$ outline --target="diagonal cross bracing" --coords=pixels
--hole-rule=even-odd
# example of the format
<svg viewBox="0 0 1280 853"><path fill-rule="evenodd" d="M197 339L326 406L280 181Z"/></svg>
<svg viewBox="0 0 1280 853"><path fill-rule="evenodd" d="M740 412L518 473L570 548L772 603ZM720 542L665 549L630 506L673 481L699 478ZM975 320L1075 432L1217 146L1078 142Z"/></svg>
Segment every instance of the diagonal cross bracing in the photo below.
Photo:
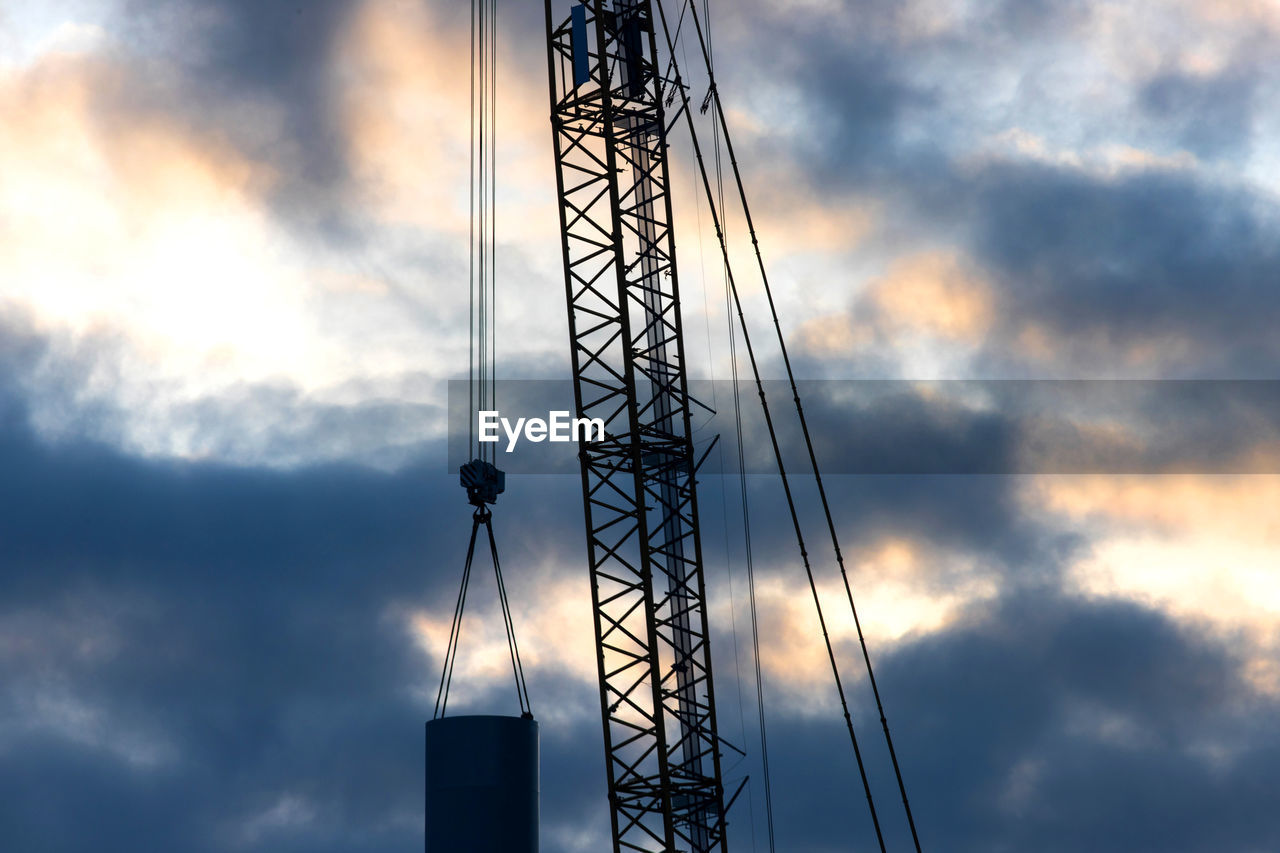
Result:
<svg viewBox="0 0 1280 853"><path fill-rule="evenodd" d="M552 123L577 416L604 420L605 440L582 443L579 450L614 850L724 853L724 804L707 623L690 416L671 215L663 98L650 0L589 0L585 3L587 44L574 44L567 0L546 0ZM589 80L573 86L575 50L588 52Z"/></svg>

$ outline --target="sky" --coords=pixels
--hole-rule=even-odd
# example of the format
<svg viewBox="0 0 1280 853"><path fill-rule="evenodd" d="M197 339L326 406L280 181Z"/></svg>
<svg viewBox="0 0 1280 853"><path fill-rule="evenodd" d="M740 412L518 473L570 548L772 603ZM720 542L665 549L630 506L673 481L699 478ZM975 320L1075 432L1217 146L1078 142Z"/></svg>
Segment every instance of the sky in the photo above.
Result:
<svg viewBox="0 0 1280 853"><path fill-rule="evenodd" d="M1248 853L1280 849L1274 794L1280 783L1280 457L1275 387L1280 361L1280 6L1272 0L710 0L717 75L797 373L805 381L837 524L924 849L938 851L1154 851ZM0 836L13 851L394 851L418 849L423 831L422 722L430 718L471 515L447 458L448 381L467 375L467 9L435 0L18 0L0 8ZM512 474L494 519L541 739L542 850L554 853L607 849L608 823L579 485L576 475ZM874 840L776 476L747 476L778 849L803 853L873 849ZM499 0L497 376L513 380L570 377L540 3ZM725 763L727 780L751 779L730 817L731 850L767 850L737 477L710 474L700 489L721 733L748 753ZM687 138L674 137L670 158L690 373L703 380L730 377L723 277ZM815 566L892 850L908 843L832 559L815 544ZM461 713L516 712L493 591L480 584L471 602L450 707ZM764 342L768 315L739 216L727 222L750 324ZM699 440L732 432L731 397L721 383ZM811 496L801 501L814 543L823 533ZM764 374L783 377L778 353L761 344Z"/></svg>

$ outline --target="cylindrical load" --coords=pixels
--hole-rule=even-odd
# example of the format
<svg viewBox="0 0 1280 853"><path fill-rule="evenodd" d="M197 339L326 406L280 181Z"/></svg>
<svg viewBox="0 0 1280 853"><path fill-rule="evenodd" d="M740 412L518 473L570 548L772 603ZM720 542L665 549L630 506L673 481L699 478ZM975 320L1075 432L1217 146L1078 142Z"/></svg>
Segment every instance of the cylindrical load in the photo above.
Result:
<svg viewBox="0 0 1280 853"><path fill-rule="evenodd" d="M538 725L532 718L497 716L455 716L426 722L426 853L538 853L539 798Z"/></svg>

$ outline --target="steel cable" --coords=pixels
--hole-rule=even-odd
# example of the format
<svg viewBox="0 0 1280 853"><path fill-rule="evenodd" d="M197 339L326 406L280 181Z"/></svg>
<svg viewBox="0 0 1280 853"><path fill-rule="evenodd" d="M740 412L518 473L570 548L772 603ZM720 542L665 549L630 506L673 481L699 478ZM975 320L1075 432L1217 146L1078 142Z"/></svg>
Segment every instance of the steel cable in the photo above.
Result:
<svg viewBox="0 0 1280 853"><path fill-rule="evenodd" d="M460 643L461 630L473 562L477 534L482 524L486 529L498 595L517 692L521 715L532 716L532 708L517 642L507 593L501 569L496 540L492 527L492 513L482 504L473 514L473 522L461 581L450 631L440 683L438 688L433 719L442 717L446 714L448 698Z"/></svg>
<svg viewBox="0 0 1280 853"><path fill-rule="evenodd" d="M679 93L718 241L724 261L727 276L753 375L756 384L803 564L817 612L821 630L865 794L880 850L885 853L886 847L864 761L853 724L850 710L806 547L795 502L771 415L737 287L733 275L726 240L692 117L687 94L681 84L679 66L673 61L676 88ZM655 0L669 53L674 58L674 47L661 3ZM690 3L690 9L696 22L696 4Z"/></svg>
<svg viewBox="0 0 1280 853"><path fill-rule="evenodd" d="M894 746L864 634L854 601L828 498L817 461L812 439L804 412L758 240L739 166L737 162L715 79L708 44L695 7L690 13L707 65L710 90L726 146L770 312L811 467L817 487L832 545L856 631L865 666L915 849L919 853L921 847L904 780Z"/></svg>

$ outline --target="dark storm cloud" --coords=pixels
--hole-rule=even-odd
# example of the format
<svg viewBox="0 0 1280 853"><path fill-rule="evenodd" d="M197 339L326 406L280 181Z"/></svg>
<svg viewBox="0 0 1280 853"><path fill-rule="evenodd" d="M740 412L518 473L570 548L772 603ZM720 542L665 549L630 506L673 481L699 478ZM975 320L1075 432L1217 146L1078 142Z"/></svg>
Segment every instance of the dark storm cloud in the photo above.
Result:
<svg viewBox="0 0 1280 853"><path fill-rule="evenodd" d="M1162 341L1169 356L1152 365L1157 374L1167 369L1195 370L1199 375L1272 376L1279 356L1271 329L1280 307L1280 293L1273 285L1280 277L1280 209L1260 194L1241 188L1221 188L1205 184L1184 173L1150 170L1109 180L1072 170L1040 165L994 166L972 190L973 249L998 279L1002 319L1041 323L1070 345L1072 336L1102 347L1101 355L1124 356L1127 345Z"/></svg>
<svg viewBox="0 0 1280 853"><path fill-rule="evenodd" d="M828 39L796 39L805 49L794 55L796 82L812 101L806 117L809 128L800 145L812 148L810 153L819 159L824 173L831 176L879 175L891 171L906 153L900 134L912 111L928 106L929 95L905 82L897 72L895 57L891 53L856 48Z"/></svg>
<svg viewBox="0 0 1280 853"><path fill-rule="evenodd" d="M34 435L27 421L28 398L42 391L31 375L51 350L40 338L8 322L0 349L8 357L0 374L0 668L2 673L0 761L10 785L0 811L6 842L22 850L138 849L397 850L420 845L422 703L412 689L435 685L435 663L416 650L401 616L408 607L444 612L455 591L470 514L455 480L422 461L389 474L349 465L314 465L280 472L211 463L142 460L71 434L52 444ZM543 784L547 821L568 824L581 814L580 799L598 788L598 725L562 725L545 740L573 747L549 765L569 768L564 782ZM573 548L579 516L564 500L502 519L501 541L522 543L504 560L514 576L533 554ZM546 668L537 689L549 704L585 689L580 681ZM514 703L497 687L477 699L479 707L499 709ZM512 576L508 586L517 593L534 578ZM542 494L557 494L556 483L543 483Z"/></svg>
<svg viewBox="0 0 1280 853"><path fill-rule="evenodd" d="M1247 154L1252 142L1252 130L1259 80L1256 71L1244 68L1231 67L1212 75L1194 75L1176 70L1162 72L1146 82L1137 93L1138 107L1181 146L1201 157L1209 159Z"/></svg>
<svg viewBox="0 0 1280 853"><path fill-rule="evenodd" d="M1088 850L1252 851L1273 848L1280 839L1280 827L1270 815L1265 793L1276 785L1280 734L1266 710L1272 703L1254 699L1237 674L1239 661L1229 649L1139 606L1079 600L1044 587L1007 598L984 617L899 648L879 660L878 674L924 847L959 851ZM790 780L777 796L784 827L805 841L787 848L805 851L840 850L875 844L846 736L833 721L790 727L771 737L771 756L779 778ZM864 750L873 767L878 807L891 840L909 845L873 710L864 697L854 709ZM1240 730L1248 730L1248 749L1240 749ZM829 745L845 740L840 755Z"/></svg>
<svg viewBox="0 0 1280 853"><path fill-rule="evenodd" d="M263 101L281 109L286 119L282 138L272 141L280 150L274 153L270 145L254 153L279 166L289 165L299 179L322 184L341 178L344 168L330 90L332 49L357 5L347 0L182 0L160 3L149 0L128 0L126 30L144 38L158 38L180 70L180 101L172 106L191 117L214 111L206 118L228 121L237 114L228 110L239 102ZM234 135L259 129L232 125L223 128ZM282 160L276 153L287 153L288 161Z"/></svg>
<svg viewBox="0 0 1280 853"><path fill-rule="evenodd" d="M955 380L927 383L883 381L801 383L809 425L825 470L835 473L886 474L1034 474L1275 473L1275 465L1256 459L1257 451L1280 446L1280 382L1237 380L999 380L989 381ZM803 442L793 419L784 419L782 432L791 461L801 458Z"/></svg>
<svg viewBox="0 0 1280 853"><path fill-rule="evenodd" d="M138 110L158 110L187 123L212 139L229 140L253 161L270 164L279 180L272 188L270 200L282 221L323 239L328 247L358 248L387 236L368 227L351 192L352 177L340 99L344 71L335 60L344 39L350 39L354 25L365 4L362 0L127 0L119 28L128 40L140 43L144 53L160 52L167 64L162 86L112 93L111 101L98 106L105 121L126 121ZM498 27L504 61L517 76L545 76L544 27L541 3L502 2ZM428 7L447 37L466 42L469 27L466 6L427 0L405 0L400 11ZM465 64L457 67L450 84L465 93L469 74ZM446 156L440 151L425 151L423 157Z"/></svg>
<svg viewBox="0 0 1280 853"><path fill-rule="evenodd" d="M989 35L1016 39L1054 35L1060 36L1082 21L1087 20L1091 10L1086 0L1003 0L978 26Z"/></svg>
<svg viewBox="0 0 1280 853"><path fill-rule="evenodd" d="M778 157L795 163L804 183L802 191L822 200L854 192L884 195L893 207L933 209L954 177L953 146L973 130L955 96L982 100L1004 57L1036 56L1035 44L1057 44L1090 18L1090 8L1078 0L1012 0L969 11L963 24L923 33L920 24L930 13L879 0L862 0L830 10L782 8L768 4L740 4L718 11L718 76L727 106L768 107L764 118L769 132L740 141L745 163L764 164ZM1025 90L1039 85L1025 74L1018 87ZM948 78L926 77L921 68L935 69ZM912 227L909 215L894 228Z"/></svg>
<svg viewBox="0 0 1280 853"><path fill-rule="evenodd" d="M174 850L210 849L188 835L194 830L207 831L207 826L191 826L189 803L206 792L165 776L137 775L123 771L117 761L61 739L30 737L15 747L8 747L0 759L5 771L0 781L0 822L5 828L6 843L13 849L61 853L82 850L91 845L103 850L124 851L146 844Z"/></svg>
<svg viewBox="0 0 1280 853"><path fill-rule="evenodd" d="M929 553L959 556L962 569L945 559L926 558L911 581L939 591L969 572L1015 585L1057 574L1065 560L1086 546L1081 536L1047 526L1019 502L1017 478L998 476L833 476L823 477L843 551L856 591L862 583L875 583L877 578L859 576L862 549L876 550L888 540L905 540ZM776 478L752 477L749 481L752 546L758 569L783 578L800 594L805 582L790 516ZM802 530L817 577L835 580L835 560L812 478L797 474L792 480ZM712 555L719 553L721 499L736 508L739 494L732 478L706 478L701 482L700 499ZM736 518L727 525L735 556L742 532ZM971 568L964 564L971 559L977 563Z"/></svg>
<svg viewBox="0 0 1280 853"><path fill-rule="evenodd" d="M24 638L3 657L6 715L26 728L8 732L1 760L12 786L0 809L8 835L25 849L128 849L154 843L176 851L225 849L239 840L248 850L401 850L419 844L421 706L409 686L434 684L435 674L387 611L393 605L437 604L452 595L466 514L458 488L432 464L386 473L333 465L274 472L212 464L145 461L72 437L53 447L34 436L24 421L26 377L0 373L5 415L0 443L4 618ZM1132 850L1149 840L1159 849L1241 851L1274 844L1261 793L1273 787L1277 737L1264 706L1252 707L1234 674L1239 661L1147 610L1066 600L1055 589L1056 568L1075 545L1036 524L1014 503L1007 478L843 477L829 481L841 528L854 536L904 532L1005 564L1007 600L940 634L877 655L882 686L925 842L954 849ZM789 851L845 850L870 838L839 722L801 722L781 714L771 730L780 836ZM597 722L543 723L543 817L548 852L566 849L551 834L603 825L603 768ZM575 478L513 478L499 530L513 568L530 554L555 555L577 565L582 541ZM795 559L774 481L753 483L758 558ZM594 688L562 673L543 672L532 686L536 707L595 706ZM11 331L0 343L13 364L35 365L47 350L37 338ZM1200 743L1252 746L1253 754L1210 767L1193 747ZM881 759L874 772L888 826L894 797ZM1228 809L1235 819L1226 831L1215 831L1205 809ZM747 816L734 816L735 843L746 844ZM875 721L857 686L856 720ZM727 703L734 687L725 662L719 691ZM510 701L503 683L484 702ZM863 727L868 752L875 761L874 730ZM704 486L704 516L719 496ZM1120 719L1123 738L1108 735L1111 719Z"/></svg>
<svg viewBox="0 0 1280 853"><path fill-rule="evenodd" d="M983 267L997 309L971 369L979 376L1017 377L1046 372L1050 375L1271 379L1280 365L1280 348L1272 331L1280 309L1280 208L1266 194L1243 185L1216 183L1194 171L1156 167L1127 170L1111 175L1044 162L1000 160L975 170L908 175L894 204L909 208L917 221L951 236ZM877 376L894 370L892 363L873 353L841 368ZM1029 328L1047 332L1047 352L1028 359L1020 339ZM856 302L847 321L862 323Z"/></svg>
<svg viewBox="0 0 1280 853"><path fill-rule="evenodd" d="M114 91L94 106L102 122L127 125L138 115L159 114L207 139L234 146L250 162L269 165L273 179L268 201L281 222L323 239L330 246L360 246L370 239L348 201L350 173L335 87L335 52L360 4L349 0L178 0L127 0L115 32L145 57L160 59L141 64L141 83Z"/></svg>
<svg viewBox="0 0 1280 853"><path fill-rule="evenodd" d="M413 654L402 629L382 617L391 602L428 600L445 578L425 565L431 481L410 471L396 478L337 468L282 475L221 467L142 462L94 445L46 447L10 421L0 442L4 604L6 614L38 614L22 642L37 656L11 655L5 668L13 715L28 695L41 696L48 673L69 686L67 700L104 715L100 743L68 758L68 747L25 737L4 762L36 762L36 791L63 785L45 809L22 810L27 795L7 799L6 837L31 839L19 849L83 849L90 834L117 850L154 842L173 850L224 849L228 841L210 828L232 831L285 795L299 796L335 823L326 843L304 843L303 849L329 849L347 827L374 827L396 812L416 813L417 763L406 760L405 739L421 725L421 711L405 696L404 685L420 680L424 660ZM173 753L155 768L105 767L113 743L138 730ZM61 622L85 636L62 655L43 629ZM101 659L74 650L97 640L93 624L111 646ZM74 822L66 820L81 800L98 803ZM268 849L293 849L267 834L260 842ZM401 841L417 837L411 825L398 833Z"/></svg>

